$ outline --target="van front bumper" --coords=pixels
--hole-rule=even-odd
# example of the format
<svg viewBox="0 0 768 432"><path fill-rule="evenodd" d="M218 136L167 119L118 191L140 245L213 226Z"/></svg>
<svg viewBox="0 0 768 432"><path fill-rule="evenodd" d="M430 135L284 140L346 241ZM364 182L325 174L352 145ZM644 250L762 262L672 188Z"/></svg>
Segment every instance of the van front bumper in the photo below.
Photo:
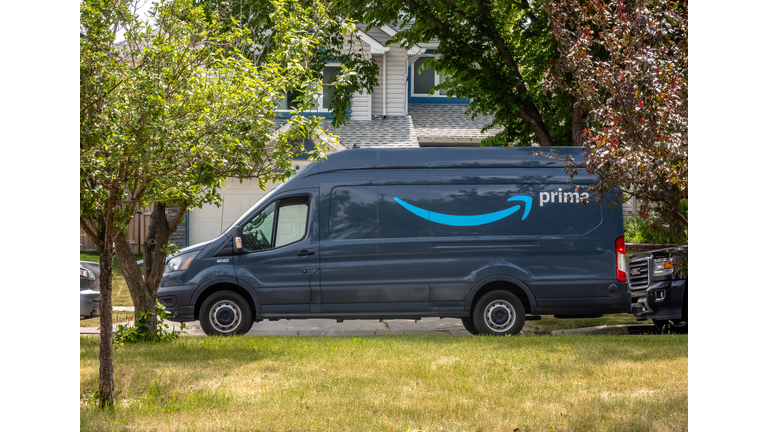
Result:
<svg viewBox="0 0 768 432"><path fill-rule="evenodd" d="M194 304L190 303L198 285L192 285L189 286L159 287L157 295L158 301L166 308L167 314L167 319L177 322L191 322L195 320L194 315Z"/></svg>

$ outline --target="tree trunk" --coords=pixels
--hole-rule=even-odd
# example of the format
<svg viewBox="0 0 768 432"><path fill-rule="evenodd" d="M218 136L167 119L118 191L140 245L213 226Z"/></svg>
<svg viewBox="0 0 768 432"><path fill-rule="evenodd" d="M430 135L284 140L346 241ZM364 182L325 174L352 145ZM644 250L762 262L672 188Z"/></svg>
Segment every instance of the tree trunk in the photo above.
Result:
<svg viewBox="0 0 768 432"><path fill-rule="evenodd" d="M170 236L176 230L187 207L186 205L182 205L177 216L173 221L169 222L166 213L166 204L156 201L153 205L150 225L148 229L144 244L144 274L142 275L127 237L121 232L118 236L116 242L116 249L118 260L122 269L134 304L136 320L141 312L151 312L147 319L147 323L150 327L151 331L148 339L153 339L158 329L155 313L156 300L158 288L162 278L167 255L166 251L162 246L167 245Z"/></svg>
<svg viewBox="0 0 768 432"><path fill-rule="evenodd" d="M554 142L536 106L532 103L526 102L523 107L519 112L520 117L531 125L534 134L540 146L544 147L549 146L553 146Z"/></svg>
<svg viewBox="0 0 768 432"><path fill-rule="evenodd" d="M573 114L572 121L572 140L571 145L574 146L583 147L584 143L584 139L583 135L584 129L584 114L582 109L575 102L574 104Z"/></svg>
<svg viewBox="0 0 768 432"><path fill-rule="evenodd" d="M100 254L100 277L99 281L100 291L100 311L99 378L100 408L104 408L113 405L114 384L112 326L112 265L113 245L110 239L110 231L108 228L102 237L104 240L99 244Z"/></svg>
<svg viewBox="0 0 768 432"><path fill-rule="evenodd" d="M149 312L153 313L147 316L147 322L152 330L149 339L153 339L156 329L155 307L156 291L153 293L145 283L130 244L125 234L122 231L116 238L115 246L116 254L132 299L134 306L134 321L138 320L140 313L145 312Z"/></svg>

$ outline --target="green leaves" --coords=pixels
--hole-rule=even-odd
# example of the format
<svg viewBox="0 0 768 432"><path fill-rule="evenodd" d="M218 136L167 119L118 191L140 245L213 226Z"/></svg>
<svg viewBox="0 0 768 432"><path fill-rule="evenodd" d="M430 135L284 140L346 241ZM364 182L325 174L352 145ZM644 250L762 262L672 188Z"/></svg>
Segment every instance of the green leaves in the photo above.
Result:
<svg viewBox="0 0 768 432"><path fill-rule="evenodd" d="M81 207L81 217L96 226L111 220L115 231L124 230L136 210L153 202L186 203L193 207L218 200L217 187L229 176L258 176L261 183L283 179L290 174L290 160L305 149L296 143L317 135L320 118L295 118L285 130L276 135L277 103L290 89L299 88L305 92L296 106L305 111L321 93L316 62L303 62L304 57L317 59L326 30L332 27L332 20L318 2L305 5L293 0L274 0L270 14L272 29L267 52L260 53L258 62L243 54L252 49L254 32L232 16L220 19L216 10L207 11L190 0L158 1L150 10L151 22L140 21L131 11L131 2L116 0L85 0L81 6ZM340 88L359 86L354 74L342 74ZM117 44L111 31L123 29L126 39ZM111 193L116 196L115 207L104 208ZM334 106L338 112L344 110L342 97ZM326 146L317 147L318 158Z"/></svg>
<svg viewBox="0 0 768 432"><path fill-rule="evenodd" d="M410 27L395 34L387 45L398 43L409 48L417 44L426 44L435 39L440 43L434 53L437 57L431 63L437 73L447 80L433 89L437 92L445 89L452 97L472 99L466 115L473 117L479 115L494 115L494 124L502 127L506 130L485 143L496 145L571 145L570 123L573 110L573 101L566 96L542 93L541 86L546 68L557 57L556 45L546 26L546 17L539 2L497 2L481 0L420 0L416 2L404 2L400 0L370 0L362 3L355 1L342 2L349 14L362 22L378 25L411 23Z"/></svg>
<svg viewBox="0 0 768 432"><path fill-rule="evenodd" d="M181 323L180 330L173 330L169 331L169 325L165 324L166 316L166 311L163 305L156 301L156 308L155 312L137 312L138 317L135 321L133 326L120 324L117 326L117 330L113 333L113 340L115 344L122 345L126 343L153 342L169 342L176 339L183 334L186 334L186 327L185 323ZM154 316L157 323L157 330L153 331L149 322L150 316Z"/></svg>

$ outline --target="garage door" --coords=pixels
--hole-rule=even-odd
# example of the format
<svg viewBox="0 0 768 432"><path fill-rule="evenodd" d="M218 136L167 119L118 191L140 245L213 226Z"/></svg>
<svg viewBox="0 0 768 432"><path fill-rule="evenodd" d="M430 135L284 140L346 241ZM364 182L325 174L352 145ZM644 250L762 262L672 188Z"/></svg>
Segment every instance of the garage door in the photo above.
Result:
<svg viewBox="0 0 768 432"><path fill-rule="evenodd" d="M223 230L236 220L248 209L262 198L266 193L274 188L275 184L267 183L267 191L262 190L258 185L258 180L243 180L242 184L238 179L229 179L225 181L225 189L220 192L223 200L220 208L215 205L204 205L201 209L190 209L189 224L189 237L190 245L211 240L219 236Z"/></svg>

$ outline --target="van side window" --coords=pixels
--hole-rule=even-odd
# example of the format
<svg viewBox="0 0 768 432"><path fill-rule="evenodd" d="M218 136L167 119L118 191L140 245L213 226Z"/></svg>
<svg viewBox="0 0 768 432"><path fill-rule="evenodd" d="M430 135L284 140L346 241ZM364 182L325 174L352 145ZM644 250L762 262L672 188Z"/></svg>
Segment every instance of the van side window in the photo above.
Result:
<svg viewBox="0 0 768 432"><path fill-rule="evenodd" d="M306 231L308 208L308 203L306 199L302 202L284 203L281 201L278 214L278 218L276 230L275 247L279 247L285 245L295 242L303 238Z"/></svg>
<svg viewBox="0 0 768 432"><path fill-rule="evenodd" d="M379 238L402 238L429 237L430 233L428 220L415 216L394 200L395 197L410 204L425 210L430 210L427 185L382 185L378 187L379 199Z"/></svg>
<svg viewBox="0 0 768 432"><path fill-rule="evenodd" d="M356 186L354 187L337 187L333 189L331 196L330 225L330 238L335 240L342 239L364 239L377 238L378 221L377 216L377 186Z"/></svg>
<svg viewBox="0 0 768 432"><path fill-rule="evenodd" d="M260 212L245 225L242 230L244 248L250 251L256 251L280 247L301 240L306 232L309 203L309 197L294 197L277 200Z"/></svg>

